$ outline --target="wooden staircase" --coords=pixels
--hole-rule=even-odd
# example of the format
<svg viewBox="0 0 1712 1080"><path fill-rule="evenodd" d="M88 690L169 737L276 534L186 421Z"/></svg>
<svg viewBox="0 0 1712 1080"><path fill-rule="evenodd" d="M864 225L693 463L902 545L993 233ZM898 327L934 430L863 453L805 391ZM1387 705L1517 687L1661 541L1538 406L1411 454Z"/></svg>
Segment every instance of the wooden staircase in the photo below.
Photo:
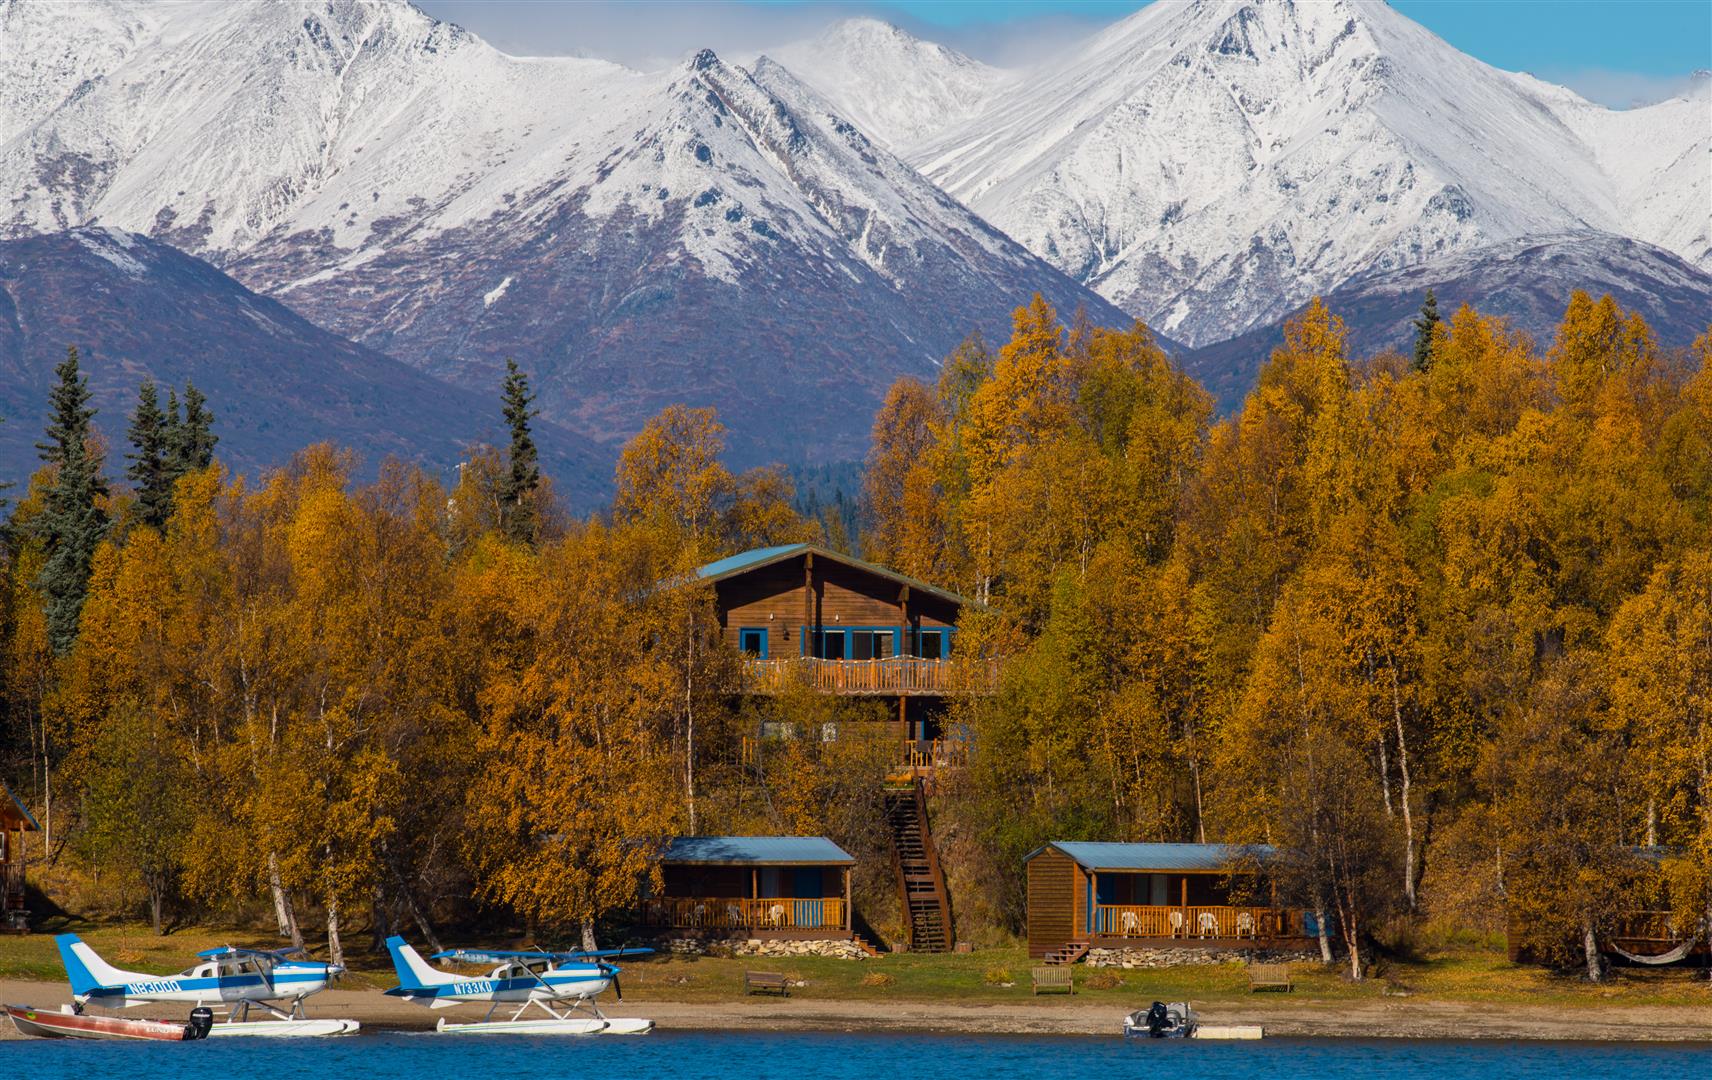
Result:
<svg viewBox="0 0 1712 1080"><path fill-rule="evenodd" d="M1043 963L1047 965L1064 965L1073 964L1082 959L1088 952L1091 943L1085 941L1072 941L1066 943L1058 949L1047 952L1043 958Z"/></svg>
<svg viewBox="0 0 1712 1080"><path fill-rule="evenodd" d="M899 885L901 908L907 930L910 950L920 952L946 952L953 944L952 924L947 893L930 831L922 782L915 777L906 784L889 787L885 793L886 815L892 838L895 869Z"/></svg>

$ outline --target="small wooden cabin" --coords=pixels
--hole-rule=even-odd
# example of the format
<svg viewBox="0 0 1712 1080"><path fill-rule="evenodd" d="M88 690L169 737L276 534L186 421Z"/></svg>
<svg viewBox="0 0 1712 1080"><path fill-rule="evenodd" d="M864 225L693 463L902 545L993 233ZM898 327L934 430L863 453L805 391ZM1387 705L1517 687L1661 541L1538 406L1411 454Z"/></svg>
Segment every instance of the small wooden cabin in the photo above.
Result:
<svg viewBox="0 0 1712 1080"><path fill-rule="evenodd" d="M1271 893L1263 874L1270 848L1212 844L1052 842L1026 856L1028 944L1031 958L1079 946L1102 948L1187 946L1199 948L1279 948L1300 945L1313 933L1312 916L1267 903Z"/></svg>
<svg viewBox="0 0 1712 1080"><path fill-rule="evenodd" d="M745 688L749 693L774 694L799 681L821 692L876 697L892 705L902 735L925 751L941 734L939 722L943 700L948 695L991 692L997 683L994 664L957 655L958 616L971 603L954 593L882 567L811 544L790 544L750 550L700 567L696 576L714 586L717 613L726 643L745 655Z"/></svg>
<svg viewBox="0 0 1712 1080"><path fill-rule="evenodd" d="M21 801L4 784L0 784L0 931L28 932L28 918L25 902L25 857L23 834L28 831L40 831L39 825Z"/></svg>
<svg viewBox="0 0 1712 1080"><path fill-rule="evenodd" d="M826 837L782 836L699 836L674 839L660 856L663 888L642 901L638 922L645 929L687 937L759 939L846 939L851 937L850 878L855 859Z"/></svg>

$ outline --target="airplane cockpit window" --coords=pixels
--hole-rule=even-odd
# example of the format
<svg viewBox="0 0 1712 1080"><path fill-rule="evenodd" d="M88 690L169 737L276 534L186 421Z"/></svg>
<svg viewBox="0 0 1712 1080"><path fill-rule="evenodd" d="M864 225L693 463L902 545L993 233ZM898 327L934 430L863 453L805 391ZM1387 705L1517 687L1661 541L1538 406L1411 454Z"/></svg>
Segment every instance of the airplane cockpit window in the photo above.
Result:
<svg viewBox="0 0 1712 1080"><path fill-rule="evenodd" d="M181 977L197 978L214 977L217 973L217 966L213 963L203 963L192 967L180 973Z"/></svg>

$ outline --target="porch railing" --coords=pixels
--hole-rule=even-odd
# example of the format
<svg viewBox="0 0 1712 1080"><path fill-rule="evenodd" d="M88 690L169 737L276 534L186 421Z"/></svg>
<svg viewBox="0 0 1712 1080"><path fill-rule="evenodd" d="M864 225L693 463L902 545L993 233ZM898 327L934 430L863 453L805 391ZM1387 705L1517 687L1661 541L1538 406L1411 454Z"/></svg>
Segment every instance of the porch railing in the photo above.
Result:
<svg viewBox="0 0 1712 1080"><path fill-rule="evenodd" d="M928 695L991 694L998 686L998 661L962 658L933 660L914 657L894 657L871 660L834 660L805 657L777 659L745 658L744 665L744 690L749 693L776 694L802 684L817 692L856 695Z"/></svg>
<svg viewBox="0 0 1712 1080"><path fill-rule="evenodd" d="M1619 941L1676 944L1698 929L1693 921L1680 918L1676 913L1667 911L1646 911L1635 913L1618 921L1614 931L1608 936Z"/></svg>
<svg viewBox="0 0 1712 1080"><path fill-rule="evenodd" d="M1192 939L1203 938L1250 939L1306 936L1299 912L1269 907L1214 905L1096 905L1094 913L1092 932L1101 936Z"/></svg>
<svg viewBox="0 0 1712 1080"><path fill-rule="evenodd" d="M643 901L639 914L642 924L648 927L703 930L843 930L845 925L845 901L841 898L654 898Z"/></svg>

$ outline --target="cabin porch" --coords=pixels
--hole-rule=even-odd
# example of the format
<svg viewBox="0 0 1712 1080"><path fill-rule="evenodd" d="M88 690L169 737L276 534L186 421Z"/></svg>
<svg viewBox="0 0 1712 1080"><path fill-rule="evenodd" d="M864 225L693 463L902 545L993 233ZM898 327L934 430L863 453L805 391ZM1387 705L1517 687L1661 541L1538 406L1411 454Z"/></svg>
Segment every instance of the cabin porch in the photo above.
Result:
<svg viewBox="0 0 1712 1080"><path fill-rule="evenodd" d="M712 939L819 940L851 937L850 873L855 861L830 841L820 837L693 837L674 840L662 857L660 890L641 899L636 912L637 928L660 935Z"/></svg>
<svg viewBox="0 0 1712 1080"><path fill-rule="evenodd" d="M25 855L24 832L39 830L39 826L31 814L9 789L0 784L0 932L28 933L28 914L25 904Z"/></svg>
<svg viewBox="0 0 1712 1080"><path fill-rule="evenodd" d="M1213 948L1251 948L1263 943L1270 945L1311 937L1315 934L1310 913L1233 898L1231 886L1222 874L1150 872L1088 871L1093 901L1086 925L1090 943L1096 947L1122 947L1126 945L1173 944ZM1250 881L1240 892L1252 893L1256 883Z"/></svg>

